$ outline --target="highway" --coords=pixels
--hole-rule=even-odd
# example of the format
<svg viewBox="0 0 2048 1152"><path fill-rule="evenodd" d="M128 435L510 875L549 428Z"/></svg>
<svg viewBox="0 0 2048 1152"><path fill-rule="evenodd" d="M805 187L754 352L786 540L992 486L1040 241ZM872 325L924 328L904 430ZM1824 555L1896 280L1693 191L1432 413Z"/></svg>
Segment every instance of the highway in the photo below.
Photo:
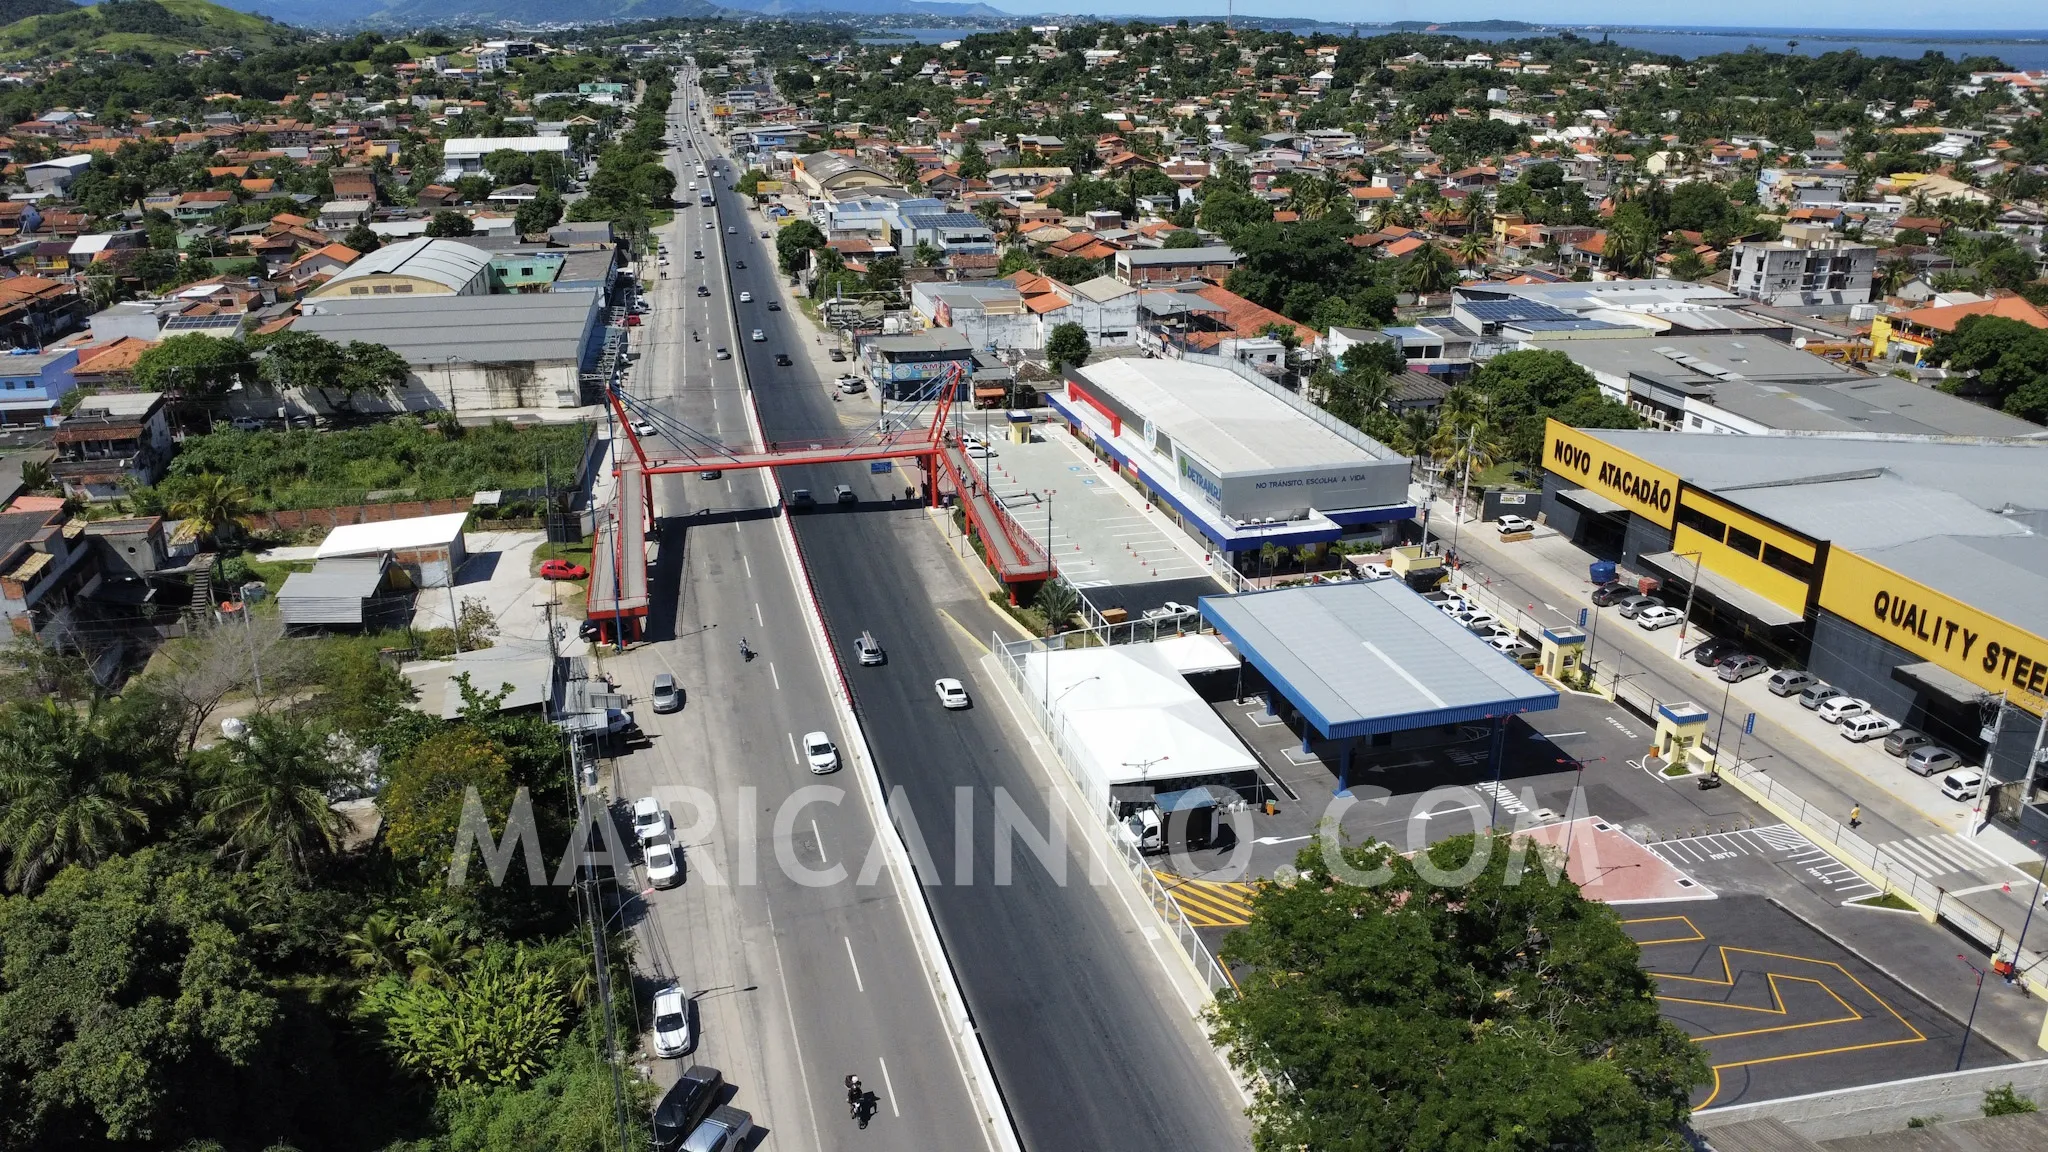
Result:
<svg viewBox="0 0 2048 1152"><path fill-rule="evenodd" d="M902 495L917 473L871 474L863 465L784 469L784 487L806 487L827 501L835 483L852 484L861 501L850 510L828 506L795 519L830 629L842 642L870 630L890 654L884 667L848 668L859 712L886 789L900 787L934 865L925 875L926 895L1026 1148L1049 1150L1150 1145L1180 1149L1243 1149L1250 1145L1242 1098L1149 946L1144 925L1104 887L1089 884L1089 828L1069 828L1060 879L1034 861L1021 839L1005 855L1017 862L1008 884L998 884L992 810L1000 790L1039 831L1048 827L1049 776L1019 752L1027 746L976 664L999 618L968 580L926 511ZM730 289L752 293L753 303L736 305L742 334L759 327L767 339L739 344L769 438L793 441L876 418L867 398L834 403L814 330L784 294L763 220L727 189L731 178L713 181L721 207ZM957 713L940 709L931 684L940 675L966 680L977 706ZM720 686L753 710L764 693L754 684ZM763 656L797 663L794 643L779 636ZM685 597L684 631L714 611ZM956 797L971 797L973 824L955 828ZM704 587L713 604L736 594L731 583ZM706 651L716 657L736 646L721 631ZM790 353L793 367L776 366L777 352ZM711 481L672 482L699 491ZM751 553L758 573L764 547Z"/></svg>
<svg viewBox="0 0 2048 1152"><path fill-rule="evenodd" d="M658 1084L671 1084L685 1063L713 1064L737 1090L731 1099L769 1133L760 1148L992 1148L914 946L902 898L885 869L870 883L804 881L841 865L858 875L876 835L867 808L844 775L813 776L796 751L803 733L822 729L844 744L757 473L734 472L718 479L656 477L660 553L651 575L650 643L604 657L606 668L636 702L647 745L611 761L613 797L663 796L684 849L685 881L678 889L646 892L623 909L635 936L642 1002L661 981L678 979L692 995L699 1043L684 1059L643 1061ZM661 415L739 442L748 439L737 360L713 360L713 348L732 345L718 238L693 198L661 236L671 253L667 279L654 278L650 315L631 333L640 356L629 386ZM875 1096L872 1125L864 1132L847 1116L842 1078L857 1073ZM657 716L646 700L653 675L672 672L687 695L682 711ZM792 793L817 783L846 789L843 801L793 806ZM694 178L694 151L673 153L681 202ZM742 635L759 655L749 662L739 655ZM689 788L701 789L712 804L695 804ZM699 298L693 287L709 282L713 294ZM684 121L680 95L670 120Z"/></svg>

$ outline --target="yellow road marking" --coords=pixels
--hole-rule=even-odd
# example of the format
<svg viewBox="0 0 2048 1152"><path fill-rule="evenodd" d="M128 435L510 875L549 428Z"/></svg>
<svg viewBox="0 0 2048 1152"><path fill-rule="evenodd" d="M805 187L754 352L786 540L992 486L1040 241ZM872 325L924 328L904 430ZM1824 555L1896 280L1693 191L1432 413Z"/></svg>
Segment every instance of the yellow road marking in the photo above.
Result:
<svg viewBox="0 0 2048 1152"><path fill-rule="evenodd" d="M1153 873L1178 906L1190 924L1199 927L1238 927L1249 923L1250 900L1255 890L1249 883L1196 880L1155 869Z"/></svg>
<svg viewBox="0 0 2048 1152"><path fill-rule="evenodd" d="M1731 952L1832 969L1867 996L1910 1033L1910 1037L1789 1053L1713 1064L1713 1089L1694 1111L1709 1108L1722 1090L1721 1071L1725 1069L1841 1054L1926 1041L1926 1037L1885 1000L1837 962L1810 957L1723 945L1716 948L1724 971L1721 979L1650 971L1658 981L1679 981L1733 989L1736 978L1730 959ZM1778 983L1779 979L1815 984L1838 1002L1848 1016L1693 1037L1696 1043L1868 1020L1824 980L1765 970L1763 974L1771 991L1773 1006L1765 1007L1658 994L1659 1000L1784 1016L1787 1012ZM1624 921L1624 925L1682 921L1694 936L1638 943L1642 945L1702 942L1706 938L1689 919L1683 915Z"/></svg>

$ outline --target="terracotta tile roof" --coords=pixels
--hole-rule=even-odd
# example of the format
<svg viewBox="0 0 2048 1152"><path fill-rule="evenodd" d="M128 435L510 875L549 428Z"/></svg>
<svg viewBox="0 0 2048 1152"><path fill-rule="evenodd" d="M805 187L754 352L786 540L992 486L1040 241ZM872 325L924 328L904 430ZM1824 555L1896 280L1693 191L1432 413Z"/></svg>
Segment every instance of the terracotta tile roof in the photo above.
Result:
<svg viewBox="0 0 2048 1152"><path fill-rule="evenodd" d="M2021 297L2013 295L1964 304L1916 309L1897 314L1893 319L1907 322L1922 328L1944 332L1952 331L1965 317L1980 315L1996 316L2021 322L2037 328L2048 329L2048 315Z"/></svg>

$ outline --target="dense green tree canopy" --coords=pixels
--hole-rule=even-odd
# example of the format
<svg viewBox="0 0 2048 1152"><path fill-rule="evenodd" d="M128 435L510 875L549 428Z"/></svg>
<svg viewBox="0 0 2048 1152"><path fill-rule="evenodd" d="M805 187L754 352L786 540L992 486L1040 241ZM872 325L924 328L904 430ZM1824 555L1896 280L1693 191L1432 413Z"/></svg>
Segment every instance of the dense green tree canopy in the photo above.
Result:
<svg viewBox="0 0 2048 1152"><path fill-rule="evenodd" d="M1299 881L1263 885L1253 897L1250 924L1225 939L1221 958L1245 972L1240 990L1213 1010L1215 1033L1241 1071L1255 1076L1255 1145L1267 1149L1305 1147L1394 1152L1679 1149L1690 1091L1710 1075L1705 1055L1659 1011L1652 984L1614 910L1583 898L1569 879L1549 880L1532 858L1528 873L1510 881L1510 840L1463 836L1440 843L1414 861L1377 842L1345 849L1339 872L1314 848L1298 858ZM1480 849L1487 853L1478 869L1460 869ZM1357 882L1376 870L1378 883Z"/></svg>

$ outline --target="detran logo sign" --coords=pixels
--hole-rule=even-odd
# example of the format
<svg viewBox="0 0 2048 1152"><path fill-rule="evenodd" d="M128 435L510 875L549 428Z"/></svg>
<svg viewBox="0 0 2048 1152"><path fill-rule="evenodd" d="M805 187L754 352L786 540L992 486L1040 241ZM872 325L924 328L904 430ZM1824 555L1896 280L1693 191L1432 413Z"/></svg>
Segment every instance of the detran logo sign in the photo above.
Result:
<svg viewBox="0 0 2048 1152"><path fill-rule="evenodd" d="M1210 505L1220 508L1222 500L1220 480L1214 476L1184 453L1177 453L1178 469L1185 486L1190 484L1201 493Z"/></svg>

